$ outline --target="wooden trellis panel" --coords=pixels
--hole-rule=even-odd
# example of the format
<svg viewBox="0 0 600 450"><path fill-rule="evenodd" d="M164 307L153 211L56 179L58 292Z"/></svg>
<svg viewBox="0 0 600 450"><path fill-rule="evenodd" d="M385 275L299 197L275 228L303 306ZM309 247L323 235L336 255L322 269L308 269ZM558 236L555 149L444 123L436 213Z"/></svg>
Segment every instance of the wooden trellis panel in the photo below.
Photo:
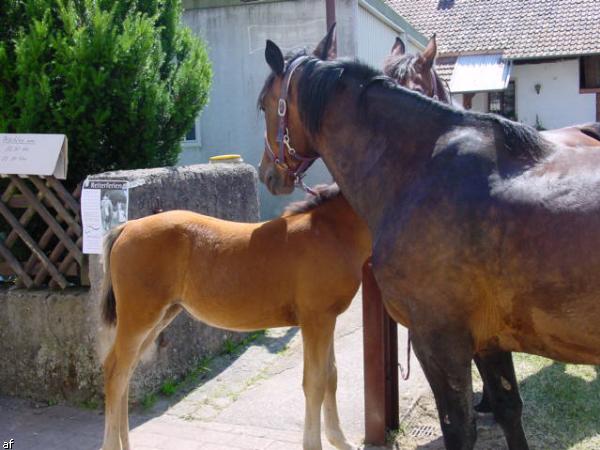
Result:
<svg viewBox="0 0 600 450"><path fill-rule="evenodd" d="M0 220L4 220L10 229L3 240L0 236L0 275L17 275L17 286L30 288L46 286L65 288L70 285L66 277L78 276L81 284L89 284L85 273L86 259L82 252L82 230L80 216L80 206L78 200L81 193L79 187L73 194L69 193L59 181L53 177L28 176L24 178L14 175L8 175L8 185L0 197ZM19 242L24 243L30 254L24 258L21 251L21 258L16 257L15 250ZM36 228L36 236L32 236L32 228ZM40 222L45 228L40 231ZM16 214L21 209L22 213Z"/></svg>

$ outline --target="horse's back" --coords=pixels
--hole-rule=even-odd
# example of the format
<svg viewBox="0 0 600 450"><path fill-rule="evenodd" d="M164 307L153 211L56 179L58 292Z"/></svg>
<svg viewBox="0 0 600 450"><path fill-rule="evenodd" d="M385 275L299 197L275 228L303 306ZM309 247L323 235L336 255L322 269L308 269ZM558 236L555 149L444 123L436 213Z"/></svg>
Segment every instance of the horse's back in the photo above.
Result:
<svg viewBox="0 0 600 450"><path fill-rule="evenodd" d="M443 141L426 174L416 180L406 196L399 200L374 251L376 265L388 298L422 299L423 317L434 307L447 322L453 320L472 331L476 347L480 349L498 346L505 350L537 353L563 360L600 362L600 333L597 328L600 317L600 149L572 149L552 148L549 152L529 153L524 161L502 153L496 148L497 138L484 129L457 129Z"/></svg>

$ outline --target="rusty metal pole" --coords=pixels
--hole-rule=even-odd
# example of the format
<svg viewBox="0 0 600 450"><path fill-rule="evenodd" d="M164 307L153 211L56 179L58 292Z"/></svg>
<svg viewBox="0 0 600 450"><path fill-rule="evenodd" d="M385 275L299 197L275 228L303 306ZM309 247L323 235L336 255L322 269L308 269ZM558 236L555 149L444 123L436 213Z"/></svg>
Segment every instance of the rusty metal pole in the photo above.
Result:
<svg viewBox="0 0 600 450"><path fill-rule="evenodd" d="M397 340L397 325L388 315L382 302L381 294L372 272L369 259L363 267L363 336L364 358L365 408L365 443L371 445L385 445L387 431L399 429L398 363Z"/></svg>

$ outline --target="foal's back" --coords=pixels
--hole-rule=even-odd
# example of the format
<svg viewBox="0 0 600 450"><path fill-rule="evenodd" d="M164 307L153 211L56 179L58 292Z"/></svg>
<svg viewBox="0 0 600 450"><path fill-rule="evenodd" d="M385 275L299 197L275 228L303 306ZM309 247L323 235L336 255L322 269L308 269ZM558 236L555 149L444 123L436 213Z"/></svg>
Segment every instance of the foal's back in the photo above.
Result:
<svg viewBox="0 0 600 450"><path fill-rule="evenodd" d="M268 222L252 224L226 221L186 211L172 211L128 222L111 253L111 267L118 307L124 307L122 300L143 302L144 307L164 308L173 303L179 303L200 320L218 327L243 330L300 324L304 318L323 310L338 314L348 306L360 283L362 265L369 254L370 241L367 229L342 196L337 196L308 211L287 215Z"/></svg>

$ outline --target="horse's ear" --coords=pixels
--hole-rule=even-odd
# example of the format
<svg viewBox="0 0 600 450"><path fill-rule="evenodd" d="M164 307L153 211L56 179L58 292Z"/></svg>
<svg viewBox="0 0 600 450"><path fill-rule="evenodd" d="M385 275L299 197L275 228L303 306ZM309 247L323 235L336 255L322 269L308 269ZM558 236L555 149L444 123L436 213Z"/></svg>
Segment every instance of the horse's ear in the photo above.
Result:
<svg viewBox="0 0 600 450"><path fill-rule="evenodd" d="M333 23L329 29L327 34L316 47L313 53L316 57L322 60L334 60L337 56L337 41L335 31L336 23Z"/></svg>
<svg viewBox="0 0 600 450"><path fill-rule="evenodd" d="M420 58L422 63L428 68L432 67L434 62L437 55L437 49L436 36L435 32L430 39L425 49L421 54Z"/></svg>
<svg viewBox="0 0 600 450"><path fill-rule="evenodd" d="M400 37L396 37L394 44L391 50L391 55L394 56L401 56L405 54L406 48L405 50L405 45L401 38Z"/></svg>
<svg viewBox="0 0 600 450"><path fill-rule="evenodd" d="M268 39L266 42L265 54L265 58L267 63L271 68L276 75L282 75L284 71L284 58L282 53L279 47L275 43Z"/></svg>

